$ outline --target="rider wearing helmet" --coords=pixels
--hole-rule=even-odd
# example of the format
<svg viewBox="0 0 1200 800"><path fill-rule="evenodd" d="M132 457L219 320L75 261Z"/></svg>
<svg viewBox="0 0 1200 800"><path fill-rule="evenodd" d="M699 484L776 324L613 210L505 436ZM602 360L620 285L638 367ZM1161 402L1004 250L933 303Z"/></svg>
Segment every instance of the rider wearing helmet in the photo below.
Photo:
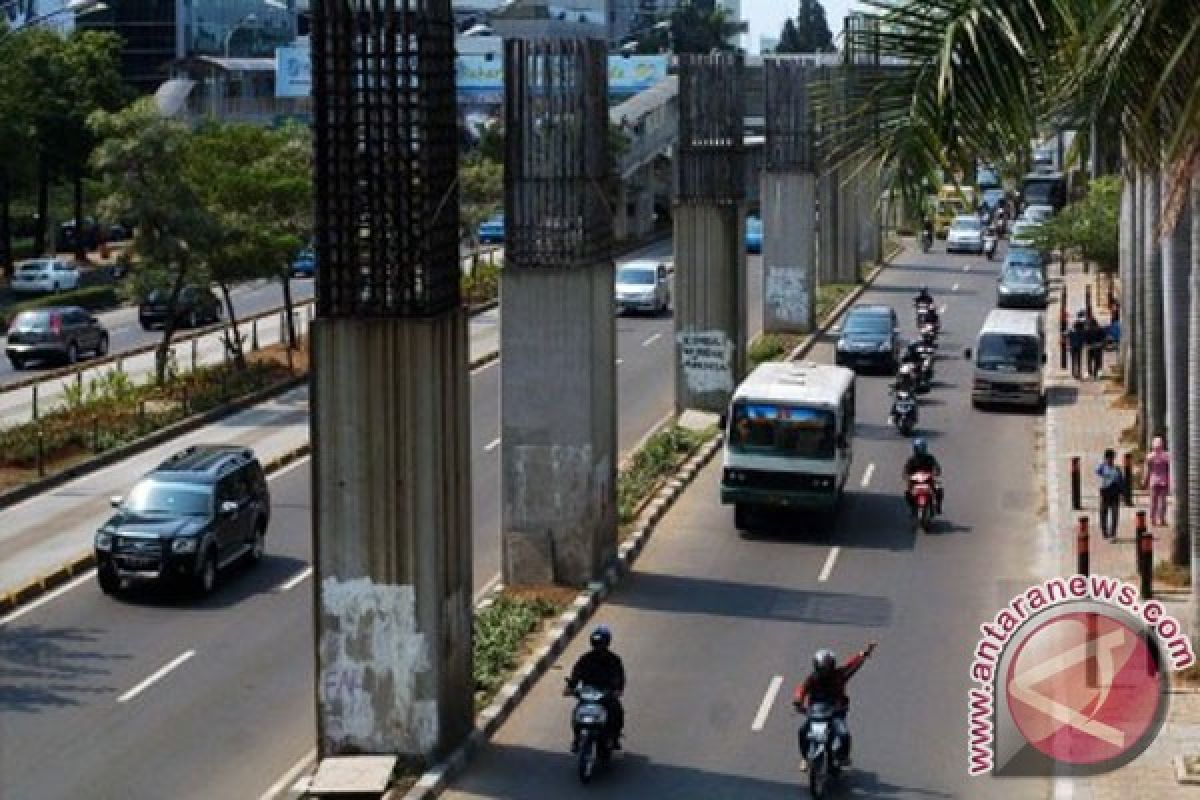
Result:
<svg viewBox="0 0 1200 800"><path fill-rule="evenodd" d="M623 731L624 713L619 698L625 687L625 674L622 661L610 648L612 639L611 629L604 625L598 625L590 635L591 650L583 654L577 661L567 681L569 692L582 684L606 692L603 704L607 711L614 749L621 749L620 738ZM578 749L578 740L572 740L572 752Z"/></svg>
<svg viewBox="0 0 1200 800"><path fill-rule="evenodd" d="M934 301L932 296L929 291L927 286L922 286L913 301L914 306L922 303L932 305Z"/></svg>
<svg viewBox="0 0 1200 800"><path fill-rule="evenodd" d="M849 704L846 688L849 681L862 666L877 646L877 642L870 642L864 650L851 657L844 665L838 666L836 655L831 649L818 650L813 659L813 671L802 684L797 685L793 694L793 705L799 711L807 712L810 703L821 702L832 704L835 708L833 719L836 734L843 743L842 766L850 766L850 737L846 722ZM807 769L807 755L805 745L807 739L808 725L807 719L798 732L803 769Z"/></svg>
<svg viewBox="0 0 1200 800"><path fill-rule="evenodd" d="M939 462L928 450L926 441L921 438L913 440L913 454L906 462L903 469L905 482L905 499L911 511L915 514L915 500L910 490L909 478L916 472L925 471L933 474L935 481L936 512L941 515L944 496L944 490L939 479L942 471Z"/></svg>

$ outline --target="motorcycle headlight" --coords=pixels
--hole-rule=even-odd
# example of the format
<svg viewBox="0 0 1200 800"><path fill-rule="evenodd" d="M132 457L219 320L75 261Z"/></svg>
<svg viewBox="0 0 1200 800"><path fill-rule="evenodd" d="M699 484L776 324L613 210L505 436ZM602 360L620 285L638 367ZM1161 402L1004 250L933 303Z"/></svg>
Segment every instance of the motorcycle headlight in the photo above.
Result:
<svg viewBox="0 0 1200 800"><path fill-rule="evenodd" d="M102 529L95 534L95 549L102 551L111 551L113 544L113 535L111 530Z"/></svg>
<svg viewBox="0 0 1200 800"><path fill-rule="evenodd" d="M180 554L188 554L196 552L198 545L198 537L182 537L173 540L171 547L173 553Z"/></svg>

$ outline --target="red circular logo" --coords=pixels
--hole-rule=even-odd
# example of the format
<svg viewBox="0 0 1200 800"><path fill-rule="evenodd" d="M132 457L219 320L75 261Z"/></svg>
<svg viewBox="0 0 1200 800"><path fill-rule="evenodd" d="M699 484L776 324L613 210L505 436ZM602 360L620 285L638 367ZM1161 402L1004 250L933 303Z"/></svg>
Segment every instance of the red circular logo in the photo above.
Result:
<svg viewBox="0 0 1200 800"><path fill-rule="evenodd" d="M1120 620L1101 613L1078 611L1054 617L1036 628L1020 645L1009 666L1006 687L1012 719L1026 740L1039 751L1058 762L1076 765L1092 765L1114 759L1139 745L1155 720L1162 698L1162 677L1158 664L1143 637Z"/></svg>

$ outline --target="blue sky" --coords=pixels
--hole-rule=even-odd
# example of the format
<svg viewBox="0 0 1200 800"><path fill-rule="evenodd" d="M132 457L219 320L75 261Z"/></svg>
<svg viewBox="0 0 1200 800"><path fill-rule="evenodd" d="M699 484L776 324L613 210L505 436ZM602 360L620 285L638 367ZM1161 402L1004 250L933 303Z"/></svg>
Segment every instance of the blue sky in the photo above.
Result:
<svg viewBox="0 0 1200 800"><path fill-rule="evenodd" d="M760 35L778 36L786 18L795 15L798 5L798 0L741 0L742 15L749 23L749 33L745 46L748 52L757 52ZM836 38L840 34L846 14L857 5L853 0L822 0L831 30Z"/></svg>

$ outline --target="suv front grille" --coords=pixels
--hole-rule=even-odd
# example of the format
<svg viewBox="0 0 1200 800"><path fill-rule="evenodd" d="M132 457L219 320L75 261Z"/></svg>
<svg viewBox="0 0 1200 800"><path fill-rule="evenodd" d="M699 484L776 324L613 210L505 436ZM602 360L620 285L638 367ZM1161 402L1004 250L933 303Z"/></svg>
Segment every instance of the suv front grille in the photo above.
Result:
<svg viewBox="0 0 1200 800"><path fill-rule="evenodd" d="M119 567L126 569L143 571L160 569L162 561L162 542L158 539L135 537L117 537L114 546L114 555Z"/></svg>

